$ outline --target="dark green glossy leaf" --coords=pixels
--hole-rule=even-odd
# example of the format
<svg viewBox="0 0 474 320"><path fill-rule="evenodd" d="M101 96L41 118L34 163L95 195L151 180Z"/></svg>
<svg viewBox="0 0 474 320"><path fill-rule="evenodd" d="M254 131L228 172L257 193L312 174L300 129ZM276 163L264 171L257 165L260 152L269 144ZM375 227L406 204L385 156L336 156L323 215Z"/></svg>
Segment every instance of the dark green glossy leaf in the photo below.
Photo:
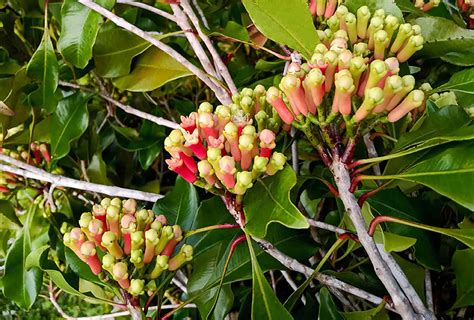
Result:
<svg viewBox="0 0 474 320"><path fill-rule="evenodd" d="M459 55L464 55L466 59L472 56L472 47L474 47L474 30L469 30L461 27L451 20L439 17L421 17L410 21L411 23L420 25L425 42L422 50L420 54L428 58L432 58L441 57L451 53L456 53L459 60Z"/></svg>
<svg viewBox="0 0 474 320"><path fill-rule="evenodd" d="M168 82L191 74L191 72L170 56L155 47L150 48L138 58L136 65L130 74L114 79L113 83L118 88L122 90L126 90L138 92L151 91L156 89Z"/></svg>
<svg viewBox="0 0 474 320"><path fill-rule="evenodd" d="M60 101L51 121L51 132L55 132L51 137L51 154L53 159L57 160L65 156L69 153L71 142L81 136L87 128L89 120L87 105L88 100L91 98L91 94L76 93Z"/></svg>
<svg viewBox="0 0 474 320"><path fill-rule="evenodd" d="M474 95L474 72L474 68L469 68L471 69L466 69L457 73L452 76L448 82L436 88L433 92L438 92L451 90L452 91L462 92L462 93Z"/></svg>
<svg viewBox="0 0 474 320"><path fill-rule="evenodd" d="M58 47L65 60L71 63L75 66L81 69L85 68L92 56L92 50L103 18L97 13L83 5L76 0L65 0L61 10L61 33L58 43ZM114 0L102 0L95 3L110 9L113 5Z"/></svg>
<svg viewBox="0 0 474 320"><path fill-rule="evenodd" d="M178 224L185 230L190 230L194 223L195 218L197 214L199 201L197 193L193 185L178 177L175 185L172 191L168 193L165 197L157 201L152 210L157 214L163 214L167 217L169 224Z"/></svg>
<svg viewBox="0 0 474 320"><path fill-rule="evenodd" d="M3 129L3 131L24 123L29 117L31 108L26 101L26 96L23 90L25 86L32 81L26 76L26 66L17 71L13 80L10 84L12 86L5 86L5 91L3 85L0 81L1 86L2 84L0 101L3 101L7 107L15 113L15 115L11 116L0 113L0 123Z"/></svg>
<svg viewBox="0 0 474 320"><path fill-rule="evenodd" d="M278 299L266 279L258 262L250 237L247 235L248 246L251 258L252 268L252 319L293 319L289 312L285 308Z"/></svg>
<svg viewBox="0 0 474 320"><path fill-rule="evenodd" d="M307 1L301 0L288 1L284 0L243 0L243 3L251 18L259 30L267 37L278 43L287 45L296 50L309 60L313 53L313 51L319 41L309 10Z"/></svg>
<svg viewBox="0 0 474 320"><path fill-rule="evenodd" d="M320 291L320 307L319 312L318 319L337 320L342 320L344 319L338 310L330 294L328 289L326 287L322 287Z"/></svg>
<svg viewBox="0 0 474 320"><path fill-rule="evenodd" d="M349 10L355 14L358 8L362 6L368 6L371 12L374 13L378 9L384 9L385 13L393 15L397 17L403 22L403 16L402 12L399 8L394 1L390 0L349 0L344 2L344 4Z"/></svg>
<svg viewBox="0 0 474 320"><path fill-rule="evenodd" d="M113 23L106 23L99 32L93 48L93 56L95 63L97 74L103 77L118 77L126 75L130 72L131 64L133 58L141 53L151 46L151 44L128 31L110 24Z"/></svg>
<svg viewBox="0 0 474 320"><path fill-rule="evenodd" d="M29 100L32 106L45 108L50 113L54 111L57 105L57 100L54 94L58 85L59 66L50 36L49 31L45 30L42 41L29 62L27 68L27 75L31 78L39 80L39 88L31 94Z"/></svg>
<svg viewBox="0 0 474 320"><path fill-rule="evenodd" d="M387 312L384 308L384 304L382 304L374 308L364 311L347 312L343 313L343 316L345 320L364 320L368 319L373 320L389 320L390 318Z"/></svg>
<svg viewBox="0 0 474 320"><path fill-rule="evenodd" d="M290 191L296 183L296 176L293 170L289 166L285 166L283 170L272 176L256 181L253 187L247 191L244 201L246 205L244 208L246 219L246 230L251 234L262 239L265 235L269 224L273 222L277 222L290 228L301 229L309 228L309 226L305 218L290 200L289 195ZM261 201L263 197L267 201Z"/></svg>
<svg viewBox="0 0 474 320"><path fill-rule="evenodd" d="M436 223L437 218L434 214L434 210L426 204L409 198L398 189L388 189L378 192L367 200L370 205L373 212L382 215L387 215L397 217L422 223ZM386 224L385 230L395 234L418 239L414 245L414 255L418 262L428 268L436 270L440 270L440 264L438 256L438 249L435 245L434 236L433 234L423 230L419 230L396 224Z"/></svg>
<svg viewBox="0 0 474 320"><path fill-rule="evenodd" d="M474 211L474 199L472 196L472 190L474 190L474 142L470 141L463 143L453 144L443 149L433 150L419 160L402 173L391 175L385 175L382 179L397 179L409 181L422 184Z"/></svg>
<svg viewBox="0 0 474 320"><path fill-rule="evenodd" d="M466 249L464 250L457 250L454 255L452 260L452 264L456 278L456 301L453 306L453 308L458 308L472 306L474 303L474 279L472 276L472 267L474 264L474 249Z"/></svg>
<svg viewBox="0 0 474 320"><path fill-rule="evenodd" d="M30 236L30 228L33 218L37 211L37 205L31 205L26 217L23 229L11 247L7 255L5 263L5 272L2 279L3 285L3 292L6 297L14 301L19 307L26 309L30 308L35 301L42 284L42 272L37 268L26 269L26 265L27 255L32 251L32 240Z"/></svg>

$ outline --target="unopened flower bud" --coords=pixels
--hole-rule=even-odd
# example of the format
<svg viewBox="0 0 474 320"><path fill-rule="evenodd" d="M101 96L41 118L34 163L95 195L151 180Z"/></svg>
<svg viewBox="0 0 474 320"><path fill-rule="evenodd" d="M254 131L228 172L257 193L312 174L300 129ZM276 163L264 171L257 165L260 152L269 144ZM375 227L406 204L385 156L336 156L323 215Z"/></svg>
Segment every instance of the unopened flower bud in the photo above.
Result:
<svg viewBox="0 0 474 320"><path fill-rule="evenodd" d="M355 44L357 41L357 21L356 17L352 12L351 14L350 12L346 14L345 21L347 28L347 33L351 44Z"/></svg>
<svg viewBox="0 0 474 320"><path fill-rule="evenodd" d="M141 249L132 249L130 257L130 262L132 262L137 269L140 269L144 267L144 257L143 250Z"/></svg>
<svg viewBox="0 0 474 320"><path fill-rule="evenodd" d="M112 200L111 198L110 205L113 205L117 207L121 208L122 204L122 202L120 198L113 198Z"/></svg>
<svg viewBox="0 0 474 320"><path fill-rule="evenodd" d="M408 60L415 52L420 50L423 48L424 38L420 35L413 35L415 36L411 36L403 48L399 51L397 55L397 59L402 63Z"/></svg>
<svg viewBox="0 0 474 320"><path fill-rule="evenodd" d="M360 56L356 56L351 59L349 63L349 70L353 78L355 87L358 87L361 76L368 66L365 62L364 58Z"/></svg>
<svg viewBox="0 0 474 320"><path fill-rule="evenodd" d="M357 11L357 33L359 38L362 39L366 39L367 37L367 30L369 21L371 14L369 8L366 6L361 6Z"/></svg>
<svg viewBox="0 0 474 320"><path fill-rule="evenodd" d="M172 227L170 226L164 226L162 229L160 237L158 243L155 247L155 255L157 255L161 254L164 249L169 241L174 238L174 231Z"/></svg>
<svg viewBox="0 0 474 320"><path fill-rule="evenodd" d="M119 259L123 256L123 252L117 241L117 237L114 233L110 231L106 231L102 236L102 246L104 246L108 251L111 254L116 258Z"/></svg>
<svg viewBox="0 0 474 320"><path fill-rule="evenodd" d="M374 58L377 59L384 59L385 53L385 49L389 41L388 35L386 31L382 30L380 30L375 33L374 38Z"/></svg>
<svg viewBox="0 0 474 320"><path fill-rule="evenodd" d="M252 170L251 175L252 173L252 179L256 179L261 175L265 173L267 169L267 165L269 161L269 157L267 157L255 156L253 163Z"/></svg>
<svg viewBox="0 0 474 320"><path fill-rule="evenodd" d="M124 289L128 289L130 285L130 283L128 277L129 276L128 271L128 267L126 263L124 262L118 262L113 266L112 271L112 275L115 281L117 281L122 288Z"/></svg>
<svg viewBox="0 0 474 320"><path fill-rule="evenodd" d="M221 169L223 175L222 176L222 181L224 185L225 185L227 189L231 189L233 188L235 184L235 180L234 175L236 171L234 158L229 156L223 156L219 161L219 165Z"/></svg>
<svg viewBox="0 0 474 320"><path fill-rule="evenodd" d="M370 50L374 50L375 33L383 29L383 25L384 23L383 18L375 16L371 20L368 29L368 37L369 35L368 47Z"/></svg>
<svg viewBox="0 0 474 320"><path fill-rule="evenodd" d="M409 93L407 97L396 107L388 114L387 118L389 122L396 122L412 110L417 108L421 106L424 101L425 96L423 91L419 90L414 90Z"/></svg>
<svg viewBox="0 0 474 320"><path fill-rule="evenodd" d="M106 220L108 228L111 231L118 237L121 235L120 224L120 220L119 222L120 216L120 208L116 206L112 205L109 205L106 210Z"/></svg>
<svg viewBox="0 0 474 320"><path fill-rule="evenodd" d="M115 257L111 254L107 253L102 258L102 265L103 269L107 270L109 273L113 274L113 267L116 262L116 261Z"/></svg>
<svg viewBox="0 0 474 320"><path fill-rule="evenodd" d="M191 261L193 257L193 249L191 245L186 244L181 247L181 248L179 253L175 256L170 259L169 262L168 270L173 271L177 270L178 269L187 262Z"/></svg>
<svg viewBox="0 0 474 320"><path fill-rule="evenodd" d="M253 186L252 180L253 182L253 180L251 172L245 171L241 171L236 174L236 184L234 188L234 193L238 195L244 195L247 190Z"/></svg>
<svg viewBox="0 0 474 320"><path fill-rule="evenodd" d="M363 57L367 56L369 53L368 47L367 43L363 42L358 42L360 43L355 44L353 48L353 52L354 56L358 56Z"/></svg>
<svg viewBox="0 0 474 320"><path fill-rule="evenodd" d="M85 241L81 246L80 251L83 256L85 256L87 264L88 264L92 272L96 275L100 274L102 272L102 268L101 263L97 255L95 242L89 241Z"/></svg>
<svg viewBox="0 0 474 320"><path fill-rule="evenodd" d="M200 104L198 108L198 113L212 113L214 108L213 107L209 102L204 102Z"/></svg>
<svg viewBox="0 0 474 320"><path fill-rule="evenodd" d="M340 112L344 115L350 114L352 108L351 103L351 96L355 89L354 82L352 76L348 70L342 70L336 74L335 86L336 88L332 108L333 113Z"/></svg>
<svg viewBox="0 0 474 320"><path fill-rule="evenodd" d="M130 282L130 286L128 290L129 293L133 296L138 296L144 294L144 280L140 279L132 279Z"/></svg>
<svg viewBox="0 0 474 320"><path fill-rule="evenodd" d="M387 15L384 21L384 28L383 30L387 32L387 36L389 40L391 40L393 35L397 29L400 25L399 19L396 17L392 15Z"/></svg>
<svg viewBox="0 0 474 320"><path fill-rule="evenodd" d="M363 102L357 111L354 116L354 121L359 122L366 118L372 111L376 106L382 103L384 99L383 91L380 87L375 87L367 90Z"/></svg>
<svg viewBox="0 0 474 320"><path fill-rule="evenodd" d="M141 249L143 247L144 241L143 236L143 232L141 231L136 231L132 233L131 234L131 245L132 251L135 250Z"/></svg>
<svg viewBox="0 0 474 320"><path fill-rule="evenodd" d="M155 279L159 277L162 273L164 271L168 269L168 265L169 257L167 256L160 255L156 257L155 267L154 268L150 274L150 279Z"/></svg>
<svg viewBox="0 0 474 320"><path fill-rule="evenodd" d="M330 29L331 31L336 32L338 29L339 31L339 24L340 24L339 20L337 16L333 15L326 21L327 25Z"/></svg>
<svg viewBox="0 0 474 320"><path fill-rule="evenodd" d="M133 214L136 212L137 204L136 200L134 199L127 199L123 204L123 210L124 214Z"/></svg>
<svg viewBox="0 0 474 320"><path fill-rule="evenodd" d="M266 174L270 176L275 174L279 171L283 169L283 168L286 163L286 157L283 153L275 152L274 152L270 161L268 165L267 166L267 170Z"/></svg>
<svg viewBox="0 0 474 320"><path fill-rule="evenodd" d="M413 32L412 29L412 25L408 23L404 24L403 24L398 28L398 32L396 37L390 49L391 53L397 53L402 47L407 39L411 36Z"/></svg>

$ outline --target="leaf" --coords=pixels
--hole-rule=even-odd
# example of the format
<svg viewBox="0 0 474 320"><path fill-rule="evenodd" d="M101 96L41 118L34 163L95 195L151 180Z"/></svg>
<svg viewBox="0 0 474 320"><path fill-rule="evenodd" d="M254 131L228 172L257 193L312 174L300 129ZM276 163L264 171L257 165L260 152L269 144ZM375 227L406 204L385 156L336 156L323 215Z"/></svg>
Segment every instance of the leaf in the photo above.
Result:
<svg viewBox="0 0 474 320"><path fill-rule="evenodd" d="M474 249L467 249L463 250L457 250L454 254L452 260L452 265L456 278L456 300L452 308L459 308L471 306L474 304L474 279L472 276L472 267L474 264Z"/></svg>
<svg viewBox="0 0 474 320"><path fill-rule="evenodd" d="M242 42L246 43L250 43L250 38L247 29L241 25L233 21L228 21L224 29L220 31L214 31L206 33L210 36L221 36Z"/></svg>
<svg viewBox="0 0 474 320"><path fill-rule="evenodd" d="M12 206L12 204L7 200L0 200L0 214L1 214L6 218L12 222L18 225L20 225L20 221L19 221L14 209Z"/></svg>
<svg viewBox="0 0 474 320"><path fill-rule="evenodd" d="M318 319L331 320L342 320L344 319L338 310L333 300L332 299L328 289L326 287L322 287L319 293L320 293L320 306L319 310Z"/></svg>
<svg viewBox="0 0 474 320"><path fill-rule="evenodd" d="M102 158L102 154L98 153L93 155L92 159L87 169L87 174L91 182L100 184L109 185L113 185L107 176L107 166L103 159Z"/></svg>
<svg viewBox="0 0 474 320"><path fill-rule="evenodd" d="M101 15L93 11L80 3L76 0L65 0L61 9L61 33L58 43L58 47L65 60L71 63L75 66L81 69L85 68L92 57L92 51L102 19ZM113 0L101 0L95 3L109 9L113 6Z"/></svg>
<svg viewBox="0 0 474 320"><path fill-rule="evenodd" d="M71 295L77 296L89 302L96 303L106 303L109 302L105 299L99 299L85 294L81 292L74 288L70 281L66 280L65 274L62 273L53 262L47 259L48 257L49 246L42 246L29 254L27 261L27 268L38 268L47 273L50 278L55 285L62 290L67 293Z"/></svg>
<svg viewBox="0 0 474 320"><path fill-rule="evenodd" d="M433 90L433 92L437 92L446 91L450 90L474 95L474 68L470 68L456 73L452 76L448 82L440 86Z"/></svg>
<svg viewBox="0 0 474 320"><path fill-rule="evenodd" d="M27 255L32 251L32 246L29 229L33 218L37 210L37 205L33 204L28 211L23 229L11 247L6 258L4 275L2 279L3 285L3 294L8 298L14 301L20 308L28 309L33 305L40 290L42 283L42 272L37 268L32 268L26 271L26 265Z"/></svg>
<svg viewBox="0 0 474 320"><path fill-rule="evenodd" d="M155 47L152 47L147 50L139 57L135 66L131 73L113 80L114 85L121 90L127 90L137 92L151 91L156 89L168 82L186 76L191 75L191 72L181 64L167 54Z"/></svg>
<svg viewBox="0 0 474 320"><path fill-rule="evenodd" d="M0 124L4 130L23 124L29 118L31 108L28 104L25 97L24 87L32 81L26 76L26 67L21 67L16 73L10 87L6 88L5 92L1 98L3 103L14 112L15 116L5 115L0 112ZM0 90L3 90L3 83L0 81Z"/></svg>
<svg viewBox="0 0 474 320"><path fill-rule="evenodd" d="M441 149L437 149L430 152L424 156L402 173L390 175L383 175L380 179L398 179L422 184L472 210L474 210L474 199L472 196L472 190L474 190L474 142L470 141L463 143L453 144Z"/></svg>
<svg viewBox="0 0 474 320"><path fill-rule="evenodd" d="M395 3L395 1L389 0L349 0L344 2L344 4L352 13L356 14L357 9L363 6L368 6L372 14L378 9L384 9L386 15L390 14L395 16L403 22L403 13Z"/></svg>
<svg viewBox="0 0 474 320"><path fill-rule="evenodd" d="M60 101L51 121L51 132L56 133L51 136L51 154L53 159L57 160L67 155L70 150L70 145L72 141L80 137L84 133L88 126L89 118L87 107L87 102L93 96L90 94L86 94L78 92Z"/></svg>
<svg viewBox="0 0 474 320"><path fill-rule="evenodd" d="M29 62L27 68L27 73L28 77L39 80L39 88L30 95L29 102L35 107L43 107L50 113L54 112L57 105L57 100L54 94L58 86L59 66L55 53L48 29L46 29L43 35L42 41Z"/></svg>
<svg viewBox="0 0 474 320"><path fill-rule="evenodd" d="M130 72L131 64L133 58L143 52L152 45L151 44L126 30L115 26L116 25L111 26L112 23L106 23L99 32L93 48L93 56L97 74L103 77L118 77L126 75Z"/></svg>
<svg viewBox="0 0 474 320"><path fill-rule="evenodd" d="M287 165L283 170L274 175L257 181L251 189L247 191L244 201L246 205L244 208L246 219L246 229L251 235L262 238L266 235L268 225L273 222L277 222L290 228L300 229L304 229L309 227L306 219L291 201L289 195L290 191L296 183L296 176L293 170Z"/></svg>
<svg viewBox="0 0 474 320"><path fill-rule="evenodd" d="M242 0L243 3L252 20L260 32L261 32L267 37L280 44L284 44L296 50L304 56L306 60L310 60L314 49L319 42L319 39L310 14L307 1L301 0L285 1L287 0Z"/></svg>
<svg viewBox="0 0 474 320"><path fill-rule="evenodd" d="M185 230L190 230L193 225L198 209L198 196L195 187L178 176L175 186L172 191L167 194L164 198L160 199L154 204L153 211L157 214L163 214L167 217L169 224L178 224Z"/></svg>
<svg viewBox="0 0 474 320"><path fill-rule="evenodd" d="M420 52L420 55L429 58L443 57L447 54L454 53L458 55L463 55L467 58L473 55L471 49L474 45L474 30L469 30L459 27L454 21L439 17L420 17L409 22L420 25L425 42L423 48Z"/></svg>
<svg viewBox="0 0 474 320"><path fill-rule="evenodd" d="M252 319L293 319L291 315L284 307L278 299L267 281L261 269L254 251L252 241L247 233L247 242L251 258L252 268Z"/></svg>
<svg viewBox="0 0 474 320"><path fill-rule="evenodd" d="M382 303L376 307L368 310L363 311L347 312L342 313L345 320L365 320L369 319L374 320L389 320L390 318L387 312L384 307L385 303Z"/></svg>

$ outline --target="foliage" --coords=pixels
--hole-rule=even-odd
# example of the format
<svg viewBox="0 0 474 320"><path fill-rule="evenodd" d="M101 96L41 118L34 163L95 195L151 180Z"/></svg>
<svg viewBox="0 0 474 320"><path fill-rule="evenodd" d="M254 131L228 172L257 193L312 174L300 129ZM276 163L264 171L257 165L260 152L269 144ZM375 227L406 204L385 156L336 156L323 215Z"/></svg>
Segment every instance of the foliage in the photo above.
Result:
<svg viewBox="0 0 474 320"><path fill-rule="evenodd" d="M436 318L473 317L474 285L470 271L474 258L473 248L474 172L474 29L474 7L467 1L294 0L148 1L143 2L67 0L57 2L0 1L0 278L2 317L42 319L56 313L57 303L69 316L93 316L127 309L135 317L224 319L228 314L243 319L314 319L316 313L322 319L397 319L394 306L379 299L391 295L368 257L366 241L372 241L390 254L424 304L428 299L424 284L425 272L431 275ZM133 214L115 200L120 219L142 213L147 215L135 232L154 230L163 239L163 220L183 228L165 228L175 236L166 255L174 258L186 251L178 267L165 271L158 281L150 281L150 270L140 265L141 253L125 257L127 276L121 279L101 264L107 249L101 250L103 229L92 234L96 266L70 241L71 234L91 235L88 211L97 219L109 206L110 199L136 190ZM374 301L333 288L336 280L369 293ZM354 221L358 210L367 227L373 220L374 238L362 238L360 226ZM335 163L341 162L349 177L350 190L342 190ZM117 224L118 247L125 251L126 240ZM94 4L118 17L112 20L95 11ZM347 209L347 199L356 196L354 211ZM151 37L161 43L159 49L143 37ZM112 223L104 217L101 227L108 229ZM135 282L133 291L122 281ZM156 216L161 226L150 227ZM155 310L157 305L172 309Z"/></svg>

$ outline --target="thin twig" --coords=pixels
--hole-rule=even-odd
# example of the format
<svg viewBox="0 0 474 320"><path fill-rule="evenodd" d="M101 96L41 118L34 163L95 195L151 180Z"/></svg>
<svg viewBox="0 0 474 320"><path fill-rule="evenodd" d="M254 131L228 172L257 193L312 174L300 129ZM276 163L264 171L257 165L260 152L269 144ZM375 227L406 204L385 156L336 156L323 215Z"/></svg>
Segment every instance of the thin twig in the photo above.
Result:
<svg viewBox="0 0 474 320"><path fill-rule="evenodd" d="M129 5L132 6L144 9L153 13L161 16L165 18L174 22L176 22L176 21L175 17L171 14L152 6L148 5L144 3L127 0L117 0L116 3Z"/></svg>
<svg viewBox="0 0 474 320"><path fill-rule="evenodd" d="M158 125L163 126L174 129L180 128L178 124L172 121L159 117L153 115L139 110L132 107L128 105L125 105L114 99L108 95L96 91L96 90L85 87L75 84L63 81L59 81L59 85L63 87L67 87L76 89L96 94L97 95L121 109L127 113L134 115L141 118L152 122Z"/></svg>
<svg viewBox="0 0 474 320"><path fill-rule="evenodd" d="M220 79L220 77L206 53L203 47L194 33L192 28L188 21L187 17L181 9L177 4L171 4L172 9L178 25L184 32L186 37L190 44L193 50L205 71L209 74L218 79Z"/></svg>
<svg viewBox="0 0 474 320"><path fill-rule="evenodd" d="M298 287L291 277L287 271L283 270L281 272L284 278L290 286L292 289L296 291L298 288ZM305 304L306 306L306 299L304 295L301 296L301 300L304 306Z"/></svg>
<svg viewBox="0 0 474 320"><path fill-rule="evenodd" d="M375 146L373 142L370 138L370 134L368 133L363 136L363 139L366 146L367 152L369 158L374 158L378 157L378 154L376 150ZM375 175L381 175L381 170L379 164L375 164L373 167L373 171ZM379 181L377 184L379 185Z"/></svg>
<svg viewBox="0 0 474 320"><path fill-rule="evenodd" d="M429 310L433 313L434 313L434 307L433 292L431 276L430 272L427 268L425 271L425 285L426 299L426 303Z"/></svg>
<svg viewBox="0 0 474 320"><path fill-rule="evenodd" d="M163 195L118 187L98 184L77 180L62 176L49 173L43 170L14 159L6 155L0 154L0 160L8 163L14 166L0 164L0 171L4 171L12 173L31 179L48 182L56 185L57 186L65 187L92 192L95 192L115 197L131 198L144 201L155 202L163 197Z"/></svg>
<svg viewBox="0 0 474 320"><path fill-rule="evenodd" d="M373 240L367 233L367 227L363 218L360 208L354 195L349 191L351 183L350 175L344 164L339 159L335 158L332 163L331 170L334 176L336 184L338 188L340 197L344 205L345 209L355 228L360 242L366 251L374 267L375 272L389 293L391 298L398 313L405 319L414 319L418 318L408 300L385 262L382 258Z"/></svg>
<svg viewBox="0 0 474 320"><path fill-rule="evenodd" d="M223 62L219 54L215 48L212 42L207 35L203 33L200 27L199 19L195 13L188 0L181 0L180 4L183 8L184 11L190 19L192 23L197 31L199 36L203 41L211 55L214 62L216 66L218 71L226 83L230 90L232 94L237 93L237 89L233 80L229 72L227 66Z"/></svg>
<svg viewBox="0 0 474 320"><path fill-rule="evenodd" d="M252 237L253 240L267 253L278 261L289 270L301 273L308 277L313 274L314 270L301 263L295 259L288 256L283 253L276 248L269 242L263 239ZM319 273L314 278L324 285L334 287L342 291L346 292L377 305L383 302L383 299L367 292L361 289L341 281L331 276ZM240 214L232 202L231 202L223 196L223 200L228 210L237 222L242 226L241 221L239 218ZM386 304L385 308L391 311L398 312L388 304Z"/></svg>
<svg viewBox="0 0 474 320"><path fill-rule="evenodd" d="M155 46L169 55L188 69L209 87L216 95L216 96L221 103L227 105L233 103L229 95L224 88L215 84L205 72L194 65L188 60L174 49L155 38L143 30L126 21L126 20L118 16L101 6L89 0L77 0L82 4L110 20L115 24L131 32Z"/></svg>
<svg viewBox="0 0 474 320"><path fill-rule="evenodd" d="M324 222L318 221L308 218L307 217L307 221L309 224L311 226L322 229L334 232L339 234L343 234L348 232L347 230L340 228Z"/></svg>
<svg viewBox="0 0 474 320"><path fill-rule="evenodd" d="M293 141L291 145L292 165L292 167L296 174L300 173L299 172L298 153L298 149L297 142L295 138L296 132L296 128L292 127L290 133L290 134L293 139Z"/></svg>
<svg viewBox="0 0 474 320"><path fill-rule="evenodd" d="M193 2L193 4L200 17L202 22L203 22L204 28L205 26L208 30L209 28L209 26L206 18L203 11L199 5L197 0L192 0Z"/></svg>

